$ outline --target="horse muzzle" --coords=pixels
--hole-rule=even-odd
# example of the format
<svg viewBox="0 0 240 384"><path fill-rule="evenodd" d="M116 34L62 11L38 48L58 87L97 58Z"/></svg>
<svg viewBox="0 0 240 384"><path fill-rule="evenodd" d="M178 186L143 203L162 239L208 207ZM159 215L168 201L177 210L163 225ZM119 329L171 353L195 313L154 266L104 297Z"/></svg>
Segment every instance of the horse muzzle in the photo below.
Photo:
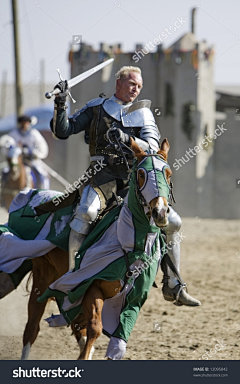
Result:
<svg viewBox="0 0 240 384"><path fill-rule="evenodd" d="M152 217L156 225L161 228L167 226L168 224L168 218L170 211L169 207L167 207L167 209L155 207L152 210Z"/></svg>

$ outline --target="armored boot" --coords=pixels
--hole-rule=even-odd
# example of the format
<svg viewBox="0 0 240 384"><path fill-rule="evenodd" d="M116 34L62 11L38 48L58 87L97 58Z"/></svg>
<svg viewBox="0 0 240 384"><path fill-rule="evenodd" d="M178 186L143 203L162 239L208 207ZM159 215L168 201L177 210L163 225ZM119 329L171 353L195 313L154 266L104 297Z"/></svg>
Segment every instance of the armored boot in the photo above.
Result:
<svg viewBox="0 0 240 384"><path fill-rule="evenodd" d="M97 218L101 209L101 204L99 196L97 192L88 184L84 189L81 198L80 202L77 207L73 218L70 224L71 230L69 238L69 270L73 269L75 265L75 258L76 254L79 250L83 242L89 233L90 231L91 225Z"/></svg>
<svg viewBox="0 0 240 384"><path fill-rule="evenodd" d="M165 300L174 302L175 305L179 306L183 305L190 306L200 306L201 302L194 298L189 295L186 290L187 288L186 284L180 283L172 270L168 266L166 271L164 271L163 286L162 290L163 294ZM167 243L167 252L171 260L178 272L180 272L180 242L181 240L178 232L181 226L181 219L179 215L170 207L169 223L166 229Z"/></svg>

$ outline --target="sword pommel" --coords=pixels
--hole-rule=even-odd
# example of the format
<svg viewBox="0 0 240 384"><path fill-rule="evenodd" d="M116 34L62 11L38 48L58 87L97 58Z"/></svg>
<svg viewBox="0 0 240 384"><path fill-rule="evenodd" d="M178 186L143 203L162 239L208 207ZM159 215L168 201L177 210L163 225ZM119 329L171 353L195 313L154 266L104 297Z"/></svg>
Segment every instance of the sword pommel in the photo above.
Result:
<svg viewBox="0 0 240 384"><path fill-rule="evenodd" d="M45 96L47 99L51 99L51 97L61 92L60 91L58 88L55 89L50 92L47 92L45 95Z"/></svg>

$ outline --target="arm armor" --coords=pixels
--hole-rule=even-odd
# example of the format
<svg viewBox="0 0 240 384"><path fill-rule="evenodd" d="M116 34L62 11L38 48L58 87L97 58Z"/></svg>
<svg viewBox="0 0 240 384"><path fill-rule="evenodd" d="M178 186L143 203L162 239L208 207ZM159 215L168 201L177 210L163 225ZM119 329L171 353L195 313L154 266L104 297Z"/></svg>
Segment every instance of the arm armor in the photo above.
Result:
<svg viewBox="0 0 240 384"><path fill-rule="evenodd" d="M160 133L156 124L153 114L150 109L151 102L148 100L143 100L134 104L128 108L123 108L121 115L122 123L124 127L142 127L140 131L139 138L134 138L137 143L140 147L145 150L149 149L149 147L155 151L159 149L160 139Z"/></svg>

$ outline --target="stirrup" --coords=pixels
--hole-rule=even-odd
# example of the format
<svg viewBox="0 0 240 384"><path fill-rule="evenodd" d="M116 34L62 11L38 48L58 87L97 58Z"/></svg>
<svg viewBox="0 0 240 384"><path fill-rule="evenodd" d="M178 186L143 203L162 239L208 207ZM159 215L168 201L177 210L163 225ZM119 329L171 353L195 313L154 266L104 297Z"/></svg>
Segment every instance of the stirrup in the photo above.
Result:
<svg viewBox="0 0 240 384"><path fill-rule="evenodd" d="M180 282L179 285L180 283L180 287L176 295L176 300L172 303L177 306L182 306L183 304L179 302L179 297L181 292L185 287L186 289L187 294L188 292L188 288L186 283L181 284Z"/></svg>

